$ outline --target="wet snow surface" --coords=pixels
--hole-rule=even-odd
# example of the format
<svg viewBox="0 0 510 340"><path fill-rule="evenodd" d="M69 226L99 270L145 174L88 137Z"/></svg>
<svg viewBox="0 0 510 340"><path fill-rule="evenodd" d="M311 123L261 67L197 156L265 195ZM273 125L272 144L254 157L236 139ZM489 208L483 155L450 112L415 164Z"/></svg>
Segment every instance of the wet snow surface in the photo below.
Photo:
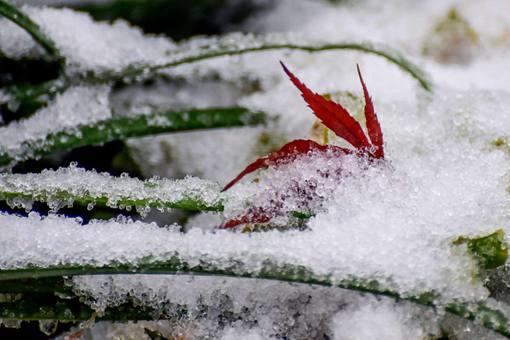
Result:
<svg viewBox="0 0 510 340"><path fill-rule="evenodd" d="M207 213L190 218L184 234L168 221L168 229L149 222L122 219L84 223L80 220L54 215L45 217L32 213L27 217L0 214L0 269L11 269L29 266L106 265L121 261L135 264L142 259L165 260L176 254L191 265L207 260L220 269L242 261L244 270L256 274L265 261L302 266L335 282L352 277L374 280L406 296L434 290L446 301L456 299L473 301L488 298L488 292L476 274L476 264L463 247L451 245L458 236L485 235L501 227L510 236L508 178L510 162L507 145L493 146L493 141L510 135L510 68L510 7L507 1L493 1L490 6L477 1L371 2L335 6L321 1L280 0L274 10L250 21L246 27L261 32L292 32L306 39L384 42L415 61L429 73L435 84L433 95L425 92L406 74L384 60L352 52L332 52L313 54L272 52L214 60L179 67L169 72L189 80L191 95L186 95L184 86L173 96L163 83L147 98L146 89L133 87L116 98L132 98L136 105L208 106L241 104L281 118L269 127L169 135L128 141L132 154L146 177L195 175L224 184L254 158L294 138L308 138L314 117L280 69L277 61L282 58L302 81L319 93L346 91L361 92L354 66L359 63L376 107L385 138L386 161L371 166L353 157L327 159L313 154L276 169L269 169L244 180L225 195L225 217L237 216L249 203L262 206L281 192L306 181L314 181L317 214L308 221L308 230L273 231L247 234L213 230L222 220ZM199 337L262 339L288 334L292 338L383 339L418 339L430 334L439 334L439 326L454 330L460 338L476 339L480 330L411 305L326 288L306 287L256 280L153 276L75 277L75 291L97 310L131 299L155 306L169 300L168 314L176 304L186 306L190 317L176 325L169 322L153 322L150 327L170 336L172 328ZM29 8L25 9L55 41L68 60L68 73L118 71L132 64L169 62L174 43L162 37L148 37L124 23L94 23L88 16L65 10ZM37 137L61 124L75 125L110 117L109 86L89 88L71 88L34 116L31 125L12 127ZM461 45L446 59L439 51L452 43L447 34L435 36L434 26L446 17L452 5L476 33L476 38L453 39ZM43 53L21 30L1 20L0 50L9 57ZM89 332L98 336L143 332L143 325L98 323ZM117 188L123 192L136 191L137 182L126 180L111 184L104 178L85 175L90 188ZM0 147L13 149L22 137L2 127ZM228 310L243 317L219 328L214 317ZM220 99L204 78L213 73L225 82ZM73 168L58 170L71 175L64 185L80 184L80 171ZM238 92L244 82L256 79L261 91ZM346 175L340 178L320 177L317 173L337 170L340 166ZM58 176L46 172L49 190L57 190L60 184ZM291 192L283 204L289 212L300 205ZM430 40L438 54L424 54L423 47ZM207 317L192 314L204 306L208 307ZM466 31L454 28L462 36Z"/></svg>

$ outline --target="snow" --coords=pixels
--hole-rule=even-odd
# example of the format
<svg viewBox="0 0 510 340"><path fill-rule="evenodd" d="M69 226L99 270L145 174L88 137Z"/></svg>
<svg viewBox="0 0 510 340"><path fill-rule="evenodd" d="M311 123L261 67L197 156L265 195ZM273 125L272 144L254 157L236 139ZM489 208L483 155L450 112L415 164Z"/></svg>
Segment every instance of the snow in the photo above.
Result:
<svg viewBox="0 0 510 340"><path fill-rule="evenodd" d="M217 105L243 105L280 118L269 127L178 134L128 141L130 150L145 176L183 177L192 174L221 183L188 178L181 182L154 178L157 187L147 187L143 181L90 172L74 167L28 175L1 175L0 190L51 194L64 189L78 196L111 197L111 207L119 197L129 196L147 200L176 200L189 190L212 205L223 197L226 210L220 214L199 214L190 218L183 234L175 224L165 226L126 219L89 222L57 215L0 215L0 269L13 269L34 266L138 264L141 259L167 260L176 255L191 265L207 262L223 270L241 262L240 270L258 274L268 259L274 263L301 266L336 283L354 277L377 282L408 297L425 292L438 292L440 305L456 299L479 302L490 296L476 263L463 246L452 245L455 238L485 235L501 228L510 236L508 183L509 155L492 143L499 138L509 138L510 124L509 74L508 70L510 14L508 2L496 0L489 6L472 0L435 2L373 1L342 6L316 1L280 0L275 10L257 17L246 26L261 33L281 32L266 39L280 42L298 37L304 41L368 40L388 44L421 65L436 83L433 95L420 90L414 80L384 60L354 52L331 52L314 54L270 52L240 57L227 57L179 67L163 73L180 78L185 85L159 81L150 86L135 85L109 95L110 85L72 87L31 118L0 128L0 147L17 153L22 140L38 138L54 130L115 116L142 113L155 107L207 107ZM339 290L242 279L128 275L124 276L87 276L73 278L73 289L98 312L131 299L157 308L164 301L186 306L193 313L201 304L239 313L246 307L249 315L219 330L214 321L219 312L209 310L208 320L198 320L196 315L177 329L192 329L221 338L270 338L304 324L295 334L310 336L311 330L324 329L332 339L406 339L438 334L445 322L461 337L472 339L486 335L459 322L410 304L346 293ZM375 165L351 156L334 159L311 154L290 163L253 174L220 196L220 188L256 158L294 138L308 138L315 119L276 62L282 58L301 80L318 93L361 92L354 65L360 65L381 123L385 139L386 160ZM222 40L197 38L179 47L166 38L144 36L139 30L119 21L113 25L92 22L88 16L67 10L24 8L67 56L67 74L120 72L130 65L157 65L233 45L257 46L258 40L234 34ZM277 201L282 212L311 209L317 214L307 222L308 229L243 233L213 229L223 221L239 216L253 208L268 208ZM434 28L453 6L478 35L478 47L464 51L445 64L433 55L422 55L423 46L431 38L438 48L448 47L448 39L434 35ZM9 56L19 57L42 51L21 31L2 20L0 34L0 49ZM89 331L98 336L144 330L135 324L122 325L97 324ZM284 225L294 222L283 213L274 222ZM175 324L150 324L163 333ZM54 210L69 202L52 198ZM30 208L30 199L9 202ZM305 316L300 320L292 312L295 307ZM309 305L299 299L308 295L312 297ZM242 85L257 83L256 91ZM302 190L314 200L302 199Z"/></svg>
<svg viewBox="0 0 510 340"><path fill-rule="evenodd" d="M318 287L300 285L290 286L284 283L262 280L202 277L198 276L121 275L113 277L107 276L77 277L73 279L73 288L89 304L99 312L105 304L118 305L129 299L140 301L157 309L158 313L173 316L180 312L183 317L171 318L167 327L177 324L184 328L188 325L195 325L195 330L216 333L216 339L223 332L225 336L242 333L257 334L263 338L284 334L295 337L311 335L310 331L325 321L328 314L337 310L337 306L348 303L353 299L357 298L359 294ZM218 319L224 320L225 330L218 326ZM289 311L293 311L293 316L289 316ZM166 301L163 308L161 301Z"/></svg>
<svg viewBox="0 0 510 340"><path fill-rule="evenodd" d="M154 275L120 275L113 277L108 276L78 277L73 278L74 290L89 303L100 311L99 306L104 302L118 304L127 299L150 301L152 306L159 306L158 311L171 316L168 320L132 323L128 325L99 323L90 330L91 334L100 338L106 333L115 329L125 334L134 334L144 328L154 329L164 335L175 334L176 331L197 337L206 338L258 337L264 339L277 337L284 334L292 338L304 338L312 336L321 340L332 333L324 326L328 323L329 315L336 312L340 306L346 306L357 302L361 294L346 291L303 285L294 285L264 280L221 278L211 278L196 276L182 276L178 277ZM162 309L161 301L166 301Z"/></svg>
<svg viewBox="0 0 510 340"><path fill-rule="evenodd" d="M234 176L244 164L252 160L257 156L261 156L271 150L260 146L260 139L265 129L260 127L247 127L237 129L175 133L153 137L133 138L128 140L131 155L137 161L143 174L149 177L153 175L178 178L189 175L220 181L225 181ZM196 108L239 106L238 99L243 93L236 86L229 84L219 84L210 80L205 79L189 83L166 84L162 82L157 82L149 87L145 86L129 87L112 95L112 106L116 115L130 115L157 110L186 108L191 101ZM235 142L242 139L246 140L242 146L243 149L252 149L246 153L242 153L237 149L232 147ZM222 158L222 162L216 161Z"/></svg>
<svg viewBox="0 0 510 340"><path fill-rule="evenodd" d="M370 339L393 340L418 339L425 338L428 333L432 333L433 327L425 331L416 319L412 320L412 315L417 313L415 306L397 304L386 299L378 300L371 298L366 298L358 305L353 304L336 314L332 319L334 334L334 339L343 340L353 340Z"/></svg>
<svg viewBox="0 0 510 340"><path fill-rule="evenodd" d="M30 150L30 145L42 140L49 134L65 130L71 130L80 125L92 123L112 117L109 101L109 94L110 88L107 86L77 86L70 88L63 93L57 96L48 106L39 110L29 118L14 121L7 125L0 127L0 151L15 156L23 157L21 156Z"/></svg>
<svg viewBox="0 0 510 340"><path fill-rule="evenodd" d="M88 204L88 209L92 209L97 202L105 201L106 206L111 207L130 210L134 207L142 214L147 214L151 208L155 207L163 211L170 206L181 201L191 199L206 206L212 207L220 203L221 198L219 193L220 189L218 184L190 177L180 180L160 179L155 177L144 181L126 176L114 177L106 173L99 173L76 167L75 163L69 167L56 170L45 170L41 173L25 174L0 174L0 192L16 197L7 200L8 204L15 206L20 206L30 211L32 206L32 200L44 199L53 212L67 206L73 206L74 200Z"/></svg>
<svg viewBox="0 0 510 340"><path fill-rule="evenodd" d="M212 233L191 229L186 235L138 222L93 222L84 229L79 221L56 216L40 217L33 213L29 219L8 215L1 215L2 247L6 251L0 258L0 267L4 269L22 267L29 265L48 266L63 264L87 264L106 265L118 260L134 263L139 259L149 257L155 260L168 260L171 254L178 254L185 261L191 264L207 259L221 268L227 268L236 260L242 260L244 270L258 272L266 258L273 259L276 263L301 265L319 275L331 275L331 280L338 281L352 276L368 279L377 279L382 284L405 294L415 294L425 291L439 291L445 299L456 298L475 300L485 298L487 294L481 282L472 279L474 264L461 247L455 247L450 244L455 238L468 232L470 228L477 227L476 232L491 230L493 217L498 214L498 210L476 212L464 213L469 224L460 226L446 224L453 218L451 209L446 209L428 221L417 218L415 223L406 216L407 210L402 210L402 203L393 201L402 193L384 190L380 207L376 206L368 213L364 208L364 195L374 194L377 187L362 180L361 195L351 198L351 204L318 215L311 223L311 230L306 232L292 231L281 233L276 231L249 235L241 235L227 231ZM375 169L369 176L381 188L390 185L392 179L380 176ZM397 182L396 190L401 189L409 198L409 191L416 191L410 184ZM471 198L479 206L488 195L482 191L479 198ZM415 209L414 215L421 216L416 203L410 201L410 210ZM356 191L361 187L354 183L358 180L354 179L350 183ZM368 225L378 220L375 230ZM399 244L399 248L387 247L393 243ZM381 213L385 209L389 212L381 219ZM423 202L423 196L418 195L417 202ZM78 244L86 244L86 254L82 248ZM38 247L33 247L31 240L37 241ZM426 205L422 211L430 213ZM345 190L352 191L347 184ZM453 208L459 205L455 200ZM335 214L342 214L341 220ZM342 199L342 193L336 197ZM130 249L128 255L124 249ZM401 228L404 222L406 229ZM330 222L336 218L336 223Z"/></svg>
<svg viewBox="0 0 510 340"><path fill-rule="evenodd" d="M162 62L166 60L165 56L175 45L170 39L153 36L145 36L140 29L129 26L126 22L119 20L111 25L107 23L97 23L87 14L78 12L68 9L58 9L46 7L41 8L28 6L22 6L22 10L41 27L42 31L52 39L61 53L66 59L67 73L71 75L93 70L99 73L107 71L113 72L122 70L131 65L143 65ZM27 33L4 19L1 23L3 27L0 31L0 49L8 56L17 58L37 53L40 49Z"/></svg>

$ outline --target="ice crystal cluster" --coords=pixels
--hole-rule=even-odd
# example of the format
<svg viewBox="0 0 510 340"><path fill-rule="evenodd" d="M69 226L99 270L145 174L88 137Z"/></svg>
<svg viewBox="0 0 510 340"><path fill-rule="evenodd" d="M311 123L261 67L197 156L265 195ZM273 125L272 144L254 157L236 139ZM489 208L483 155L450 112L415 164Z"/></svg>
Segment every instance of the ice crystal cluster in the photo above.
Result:
<svg viewBox="0 0 510 340"><path fill-rule="evenodd" d="M0 153L31 158L30 150L46 136L117 117L136 117L166 110L236 106L266 113L269 122L263 126L172 133L125 140L126 150L143 178L119 177L74 165L30 174L5 172L0 175L0 198L8 204L0 216L0 281L29 278L34 268L49 272L64 270L66 292L94 311L95 320L69 330L84 338L253 339L434 339L444 336L462 339L498 339L510 335L507 265L487 270L459 238L475 239L501 230L510 236L510 140L510 6L507 1L495 0L489 4L477 1L369 1L341 4L332 1L278 0L271 9L247 20L241 29L265 35L262 40L251 34L234 34L219 38L198 38L182 43L160 36L150 36L122 21L97 23L89 15L66 9L25 6L20 8L50 37L65 60L64 75L55 82L45 104L29 117L0 126ZM357 102L363 98L356 75L356 63L362 69L384 134L385 160L375 163L351 153L335 159L312 153L249 175L225 193L220 189L249 163L293 140L313 137L314 117L278 65L281 58L312 90L341 99L347 93ZM202 57L220 51L290 43L326 44L341 41L366 41L383 43L398 51L425 70L434 85L432 92L424 90L413 78L381 57L356 51L329 51L317 53L270 50L238 56ZM267 207L276 203L283 212L303 212L302 193L294 189L297 182L313 186L306 209L310 216L284 215L272 221L278 228L248 225L234 231L220 229L223 222L243 214L248 207ZM37 58L47 53L22 29L6 19L0 19L0 54L12 59ZM91 210L98 206L120 210L117 217L105 220L76 217L69 208L82 205ZM99 319L129 303L145 315L142 322L117 322ZM454 304L465 304L470 312L479 302L497 314L451 313ZM10 89L0 89L0 102L15 110L21 99ZM194 211L185 218L169 211L170 207ZM50 212L36 211L37 202L46 202ZM139 82L154 76L149 86ZM3 315L6 326L14 319ZM113 79L124 86L116 89ZM461 317L476 319L474 324Z"/></svg>

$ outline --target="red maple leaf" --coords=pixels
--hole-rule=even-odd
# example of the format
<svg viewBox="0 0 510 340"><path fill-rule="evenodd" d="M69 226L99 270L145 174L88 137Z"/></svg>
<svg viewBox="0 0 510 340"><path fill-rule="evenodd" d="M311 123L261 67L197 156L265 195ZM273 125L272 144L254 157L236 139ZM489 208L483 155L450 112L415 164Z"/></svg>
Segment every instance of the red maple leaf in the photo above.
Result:
<svg viewBox="0 0 510 340"><path fill-rule="evenodd" d="M358 66L357 69L364 95L365 103L364 111L366 120L367 137L359 123L354 119L344 107L312 91L303 83L281 62L283 69L293 83L300 91L304 100L323 124L331 130L339 137L345 140L355 148L349 149L331 145L321 145L311 140L295 140L288 143L278 150L266 156L260 158L247 166L243 171L224 187L223 191L227 190L248 174L260 169L276 166L294 161L297 157L311 153L322 153L339 157L343 155L355 153L361 157L366 157L370 159L384 159L383 136L382 131L370 97ZM272 209L252 208L248 213L238 218L233 219L223 224L221 228L232 228L241 224L252 223L266 223L279 212L277 208Z"/></svg>

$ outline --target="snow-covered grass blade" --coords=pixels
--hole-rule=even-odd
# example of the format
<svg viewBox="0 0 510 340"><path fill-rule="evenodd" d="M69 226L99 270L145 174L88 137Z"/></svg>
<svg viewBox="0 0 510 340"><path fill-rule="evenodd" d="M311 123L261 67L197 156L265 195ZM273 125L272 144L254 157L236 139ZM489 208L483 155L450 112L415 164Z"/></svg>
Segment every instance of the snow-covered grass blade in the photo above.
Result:
<svg viewBox="0 0 510 340"><path fill-rule="evenodd" d="M29 174L0 174L0 198L13 207L22 207L30 211L33 201L44 202L54 211L75 204L83 205L91 209L96 205L130 210L135 207L139 213L146 214L152 207L162 210L177 208L192 211L221 211L223 207L219 186L215 183L190 177L182 180L174 180L153 178L144 181L126 176L116 177L72 166L68 168L61 168L57 170L46 170L41 173Z"/></svg>
<svg viewBox="0 0 510 340"><path fill-rule="evenodd" d="M42 32L41 28L24 13L14 6L3 0L0 0L0 15L10 20L28 32L33 38L36 41L43 47L48 54L51 59L61 60L60 53L55 44L46 34Z"/></svg>
<svg viewBox="0 0 510 340"><path fill-rule="evenodd" d="M301 37L285 34L277 34L261 35L233 33L225 36L218 36L195 38L180 43L156 60L152 62L145 61L128 65L123 65L121 69L116 66L99 70L88 69L86 64L79 74L72 74L56 81L30 86L12 86L6 90L12 101L33 109L42 106L57 93L61 93L78 82L92 84L105 84L119 82L134 82L149 79L159 72L180 66L221 57L240 55L265 51L284 50L302 51L311 53L346 50L376 55L395 65L415 79L422 88L429 92L433 91L433 85L427 74L416 65L397 51L387 46L366 42L337 41L339 42L305 40Z"/></svg>
<svg viewBox="0 0 510 340"><path fill-rule="evenodd" d="M32 266L28 268L8 269L0 269L0 292L3 286L16 286L17 280L66 277L79 275L122 274L155 274L223 276L239 278L268 279L302 284L334 287L393 298L397 300L410 301L417 304L444 311L475 322L506 337L510 337L510 332L508 306L490 299L478 302L453 301L445 303L441 301L441 296L436 292L426 292L416 295L406 295L385 287L376 281L353 277L338 280L333 276L315 273L306 267L282 262L278 260L269 258L260 261L256 268L244 262L242 258L223 259L219 262L214 259L208 260L207 254L198 261L194 260L190 261L178 253L174 253L165 260L142 259L138 262L115 263L98 266L79 264L71 264L43 267ZM65 321L78 321L90 319L95 313L85 306L76 305L76 301L68 299L74 294L67 289L67 299L42 309L34 307L28 300L14 305L7 305L1 317L23 320L59 319ZM105 320L131 320L135 319L148 320L155 316L148 311L128 307L120 310L113 308L102 314ZM61 283L55 286L55 291L66 289ZM39 281L42 286L47 281Z"/></svg>
<svg viewBox="0 0 510 340"><path fill-rule="evenodd" d="M260 125L266 123L266 114L259 112L254 112L242 107L225 107L221 108L193 109L127 116L118 116L96 121L88 124L84 124L47 131L45 135L36 134L32 136L26 133L26 124L18 126L19 136L28 135L22 140L16 141L6 138L0 144L0 166L11 166L21 161L34 158L38 159L56 152L67 151L84 146L99 145L116 140L123 140L133 137L151 136L164 133L188 131L202 129L225 128ZM14 126L8 126L0 129L0 135L3 130L11 132L16 131Z"/></svg>

